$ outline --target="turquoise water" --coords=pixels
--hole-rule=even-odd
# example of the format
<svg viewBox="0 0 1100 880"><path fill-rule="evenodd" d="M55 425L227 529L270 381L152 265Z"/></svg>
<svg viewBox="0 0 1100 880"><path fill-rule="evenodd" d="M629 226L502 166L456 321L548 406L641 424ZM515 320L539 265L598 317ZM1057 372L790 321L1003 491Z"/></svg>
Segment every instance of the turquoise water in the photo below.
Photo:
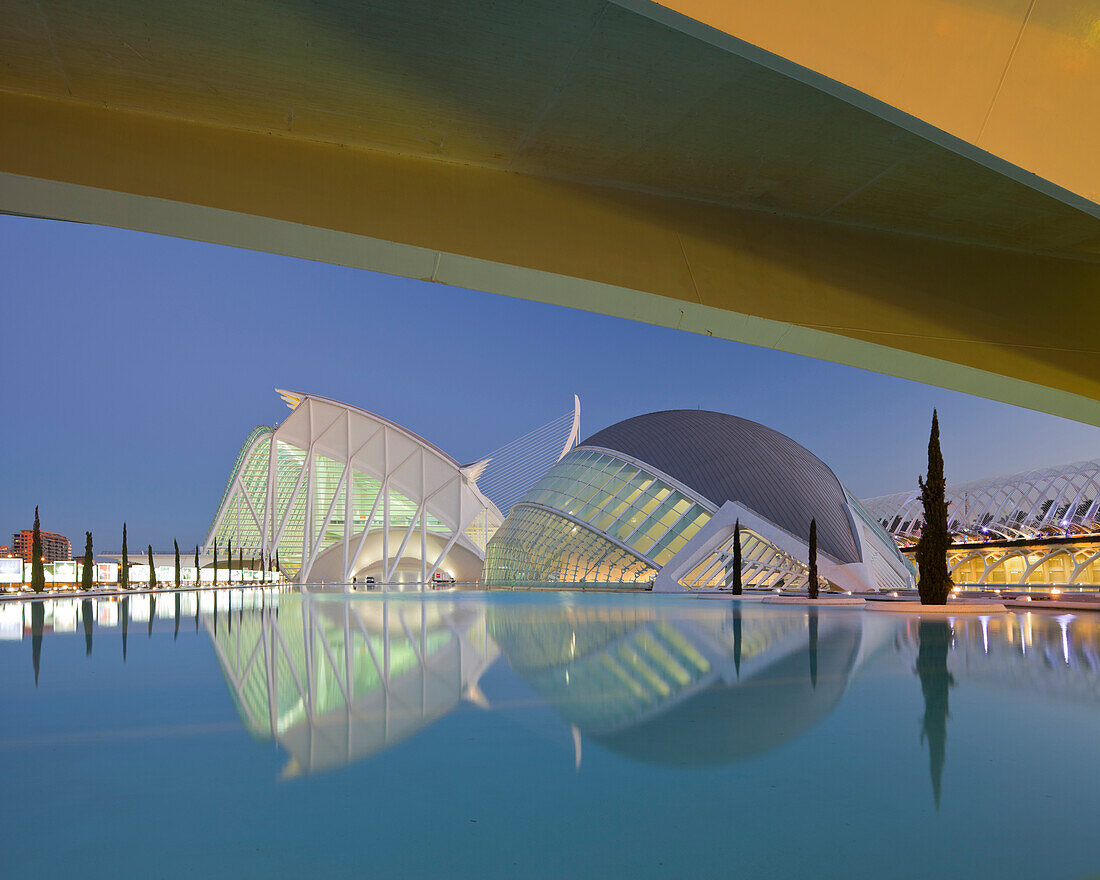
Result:
<svg viewBox="0 0 1100 880"><path fill-rule="evenodd" d="M943 621L841 608L806 609L684 597L505 593L351 598L237 591L213 593L128 599L0 605L0 778L2 782L0 876L7 877L566 877L978 877L1079 878L1100 873L1095 831L1100 813L1100 616L1033 612Z"/></svg>

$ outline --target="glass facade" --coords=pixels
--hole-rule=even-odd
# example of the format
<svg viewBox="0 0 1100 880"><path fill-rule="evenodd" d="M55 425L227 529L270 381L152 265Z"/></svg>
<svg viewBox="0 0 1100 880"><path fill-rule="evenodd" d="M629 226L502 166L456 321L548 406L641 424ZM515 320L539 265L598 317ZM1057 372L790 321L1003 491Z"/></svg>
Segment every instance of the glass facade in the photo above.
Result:
<svg viewBox="0 0 1100 880"><path fill-rule="evenodd" d="M588 448L578 448L566 456L540 479L524 498L522 503L543 505L565 513L622 543L646 561L661 567L691 539L713 514L713 508L681 492L641 466L606 452Z"/></svg>
<svg viewBox="0 0 1100 880"><path fill-rule="evenodd" d="M578 447L547 472L513 509L488 547L484 575L486 585L614 584L645 586L704 527L716 511L711 503L672 484L668 478L624 456L596 447ZM807 586L808 567L752 531L742 528L742 583L744 587L797 589ZM678 581L686 589L709 590L728 588L732 580L733 541L731 536ZM832 586L821 577L823 589Z"/></svg>
<svg viewBox="0 0 1100 880"><path fill-rule="evenodd" d="M275 440L274 531L283 528L277 546L281 568L290 577L301 568L307 513L311 522L309 546L319 545L318 553L344 540L346 505L341 481L344 463L315 453L313 463L312 498L307 497L306 480L294 493L308 453L304 450L281 440ZM265 516L272 435L270 428L260 428L251 434L247 445L242 449L223 496L225 509L215 534L221 553L232 539L234 556L242 550L246 558L261 552L261 524ZM375 504L381 491L381 480L352 469L351 535L358 536L365 530L380 529L384 513L384 499ZM417 515L418 504L392 488L389 493L390 529L406 530ZM453 530L430 513L426 517L426 532L448 538ZM481 516L480 533L486 541L497 519ZM330 505L333 513L322 536L321 530ZM244 493L234 490L235 477L239 474Z"/></svg>
<svg viewBox="0 0 1100 880"><path fill-rule="evenodd" d="M489 545L484 570L484 581L487 586L522 586L560 584L617 584L634 587L648 584L657 574L654 567L591 530L551 511L524 503L515 506Z"/></svg>

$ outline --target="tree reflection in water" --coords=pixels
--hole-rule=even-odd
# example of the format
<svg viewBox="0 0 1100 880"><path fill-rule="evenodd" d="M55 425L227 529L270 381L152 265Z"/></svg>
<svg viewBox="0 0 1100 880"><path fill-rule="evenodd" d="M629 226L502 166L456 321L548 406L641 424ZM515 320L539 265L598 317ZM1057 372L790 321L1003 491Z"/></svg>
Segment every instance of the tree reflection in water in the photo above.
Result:
<svg viewBox="0 0 1100 880"><path fill-rule="evenodd" d="M509 602L494 600L352 599L296 593L241 590L176 594L175 619L191 611L207 630L248 729L259 738L276 740L290 755L285 774L313 772L368 757L413 735L464 701L489 708L477 682L502 648L509 666L566 722L578 751L580 737L592 738L613 751L641 761L675 765L718 764L742 760L804 735L839 705L851 679L880 648L891 643L905 656L892 672L919 677L923 699L920 735L912 741L912 759L927 763L936 809L941 807L950 688L949 651L959 675L975 682L1100 707L1100 616L1023 612L947 621L811 609L776 611L740 602L669 605L617 601ZM74 611L82 615L87 657L97 619L110 628L117 608L125 661L132 595L117 598L35 600L13 607L23 628L29 608L33 669L38 686L44 635L78 633ZM157 605L149 599L150 629Z"/></svg>
<svg viewBox="0 0 1100 880"><path fill-rule="evenodd" d="M84 599L82 602L82 608L81 613L85 638L86 656L91 656L92 650L94 607L91 599Z"/></svg>
<svg viewBox="0 0 1100 880"><path fill-rule="evenodd" d="M743 634L742 623L742 615L739 602L735 602L732 613L733 657L734 661L736 678L740 679L740 672L742 648L742 638Z"/></svg>
<svg viewBox="0 0 1100 880"><path fill-rule="evenodd" d="M812 688L816 689L817 684L818 664L818 637L819 627L818 612L816 608L811 608L809 612L808 627L808 642L809 664L810 676Z"/></svg>
<svg viewBox="0 0 1100 880"><path fill-rule="evenodd" d="M947 658L950 647L951 629L946 620L921 620L919 627L919 649L915 669L920 679L925 707L921 731L922 742L927 739L929 746L929 767L936 810L940 807L943 769L945 761L946 727L949 712L949 689L954 682L947 666Z"/></svg>
<svg viewBox="0 0 1100 880"><path fill-rule="evenodd" d="M129 597L123 597L121 602L120 619L122 634L122 651L124 663L126 661L127 649L128 622L129 618Z"/></svg>
<svg viewBox="0 0 1100 880"><path fill-rule="evenodd" d="M35 686L38 686L44 624L44 602L39 600L33 602L31 607L32 629L32 659L34 670Z"/></svg>

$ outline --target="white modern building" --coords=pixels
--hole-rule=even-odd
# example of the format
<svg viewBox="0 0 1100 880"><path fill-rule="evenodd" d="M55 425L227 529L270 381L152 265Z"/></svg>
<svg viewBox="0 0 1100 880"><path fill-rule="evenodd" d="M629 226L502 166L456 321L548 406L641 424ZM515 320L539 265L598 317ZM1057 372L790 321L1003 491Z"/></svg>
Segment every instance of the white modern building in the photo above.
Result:
<svg viewBox="0 0 1100 880"><path fill-rule="evenodd" d="M947 487L949 528L956 536L985 540L993 538L1016 539L1100 533L1100 459L1059 466L1042 468L1021 473L970 482ZM923 512L919 488L908 491L864 500L865 506L885 528L901 542L916 541L920 536Z"/></svg>
<svg viewBox="0 0 1100 880"><path fill-rule="evenodd" d="M575 399L573 411L509 445L501 456L464 465L427 440L383 417L319 395L277 390L293 412L279 427L259 426L251 432L240 449L203 546L203 554L259 555L299 582L347 582L372 578L379 584L424 583L440 578L479 582L486 544L503 520L497 505L479 488L478 480L494 474L503 493L525 488L575 444L579 420L579 401Z"/></svg>
<svg viewBox="0 0 1100 880"><path fill-rule="evenodd" d="M913 571L883 529L843 485L828 466L794 440L757 423L726 414L696 410L676 410L637 416L602 430L579 445L548 471L514 507L489 543L484 578L488 586L602 585L670 591L727 589L731 581L735 524L740 521L743 585L761 587L800 587L807 583L810 521L817 520L819 575L841 590L905 589L913 586Z"/></svg>
<svg viewBox="0 0 1100 880"><path fill-rule="evenodd" d="M948 549L948 569L955 584L985 587L1064 587L1086 590L1100 586L1100 459L947 486L949 527L954 542ZM907 552L919 539L923 526L923 509L918 489L865 500L865 506Z"/></svg>

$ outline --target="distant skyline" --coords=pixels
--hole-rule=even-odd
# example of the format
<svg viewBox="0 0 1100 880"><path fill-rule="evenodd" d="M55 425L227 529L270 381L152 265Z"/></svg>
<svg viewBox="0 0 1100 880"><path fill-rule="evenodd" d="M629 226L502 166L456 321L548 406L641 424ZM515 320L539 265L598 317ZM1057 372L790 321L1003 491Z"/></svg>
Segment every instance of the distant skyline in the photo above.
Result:
<svg viewBox="0 0 1100 880"><path fill-rule="evenodd" d="M462 461L471 461L571 408L574 392L582 398L581 438L628 416L661 409L702 407L737 414L788 434L822 458L860 498L908 490L923 470L931 409L939 408L948 481L953 483L1100 456L1100 428L903 380L794 355L590 313L319 263L103 227L0 216L0 255L6 319L0 357L6 395L0 443L0 545L31 521L37 503L44 527L83 547L83 531L93 530L97 551L118 550L125 519L132 547L191 547L204 536L240 444L254 425L280 422L288 411L273 389L281 387L328 396L376 412L413 430Z"/></svg>

